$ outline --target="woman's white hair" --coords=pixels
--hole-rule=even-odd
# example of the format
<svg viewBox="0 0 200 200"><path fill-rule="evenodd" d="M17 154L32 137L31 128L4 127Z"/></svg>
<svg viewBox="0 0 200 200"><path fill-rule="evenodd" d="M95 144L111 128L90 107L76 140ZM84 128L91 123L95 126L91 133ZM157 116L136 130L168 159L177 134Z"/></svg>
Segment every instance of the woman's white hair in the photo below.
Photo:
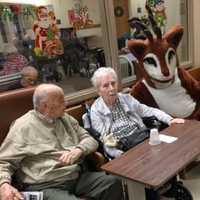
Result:
<svg viewBox="0 0 200 200"><path fill-rule="evenodd" d="M50 98L52 93L63 94L64 94L63 90L59 86L52 84L40 84L35 90L33 96L33 105L35 110L39 110L42 103L47 102L48 102Z"/></svg>
<svg viewBox="0 0 200 200"><path fill-rule="evenodd" d="M114 69L110 67L101 67L97 69L94 73L91 79L91 81L94 87L97 88L99 87L100 83L100 79L105 76L109 74L113 76L113 77L117 82L118 78L117 75Z"/></svg>

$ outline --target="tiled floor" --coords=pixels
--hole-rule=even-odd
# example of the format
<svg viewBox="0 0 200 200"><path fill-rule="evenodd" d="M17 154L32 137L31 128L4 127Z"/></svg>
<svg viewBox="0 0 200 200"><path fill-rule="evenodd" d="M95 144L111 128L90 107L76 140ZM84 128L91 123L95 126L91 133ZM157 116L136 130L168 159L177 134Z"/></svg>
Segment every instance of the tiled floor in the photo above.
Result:
<svg viewBox="0 0 200 200"><path fill-rule="evenodd" d="M191 192L193 196L193 199L196 200L200 200L200 164L194 168L187 173L187 177L186 180L183 181L185 186L187 186L187 187Z"/></svg>
<svg viewBox="0 0 200 200"><path fill-rule="evenodd" d="M187 173L187 178L184 180L182 180L185 186L189 189L192 194L193 198L193 200L200 200L200 164L194 168ZM172 198L164 198L164 197L160 200L175 200Z"/></svg>
<svg viewBox="0 0 200 200"><path fill-rule="evenodd" d="M180 181L183 181L184 185L185 186L189 189L192 194L193 198L193 200L200 200L200 164L194 168L187 173L186 176L187 176L186 179ZM170 198L162 197L161 200L175 200L174 198Z"/></svg>

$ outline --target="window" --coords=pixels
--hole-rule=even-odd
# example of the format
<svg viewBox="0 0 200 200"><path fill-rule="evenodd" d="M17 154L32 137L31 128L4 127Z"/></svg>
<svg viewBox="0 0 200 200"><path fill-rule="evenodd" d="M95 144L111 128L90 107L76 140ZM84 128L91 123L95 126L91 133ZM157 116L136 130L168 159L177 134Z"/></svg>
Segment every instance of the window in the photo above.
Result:
<svg viewBox="0 0 200 200"><path fill-rule="evenodd" d="M99 67L106 66L101 20L99 5L98 0L93 0L92 5L89 0L71 0L66 4L65 0L55 1L46 1L45 6L37 8L36 6L22 4L0 3L3 10L0 14L1 31L0 34L1 51L0 74L0 92L9 89L14 89L15 87L11 86L11 81L14 84L19 82L20 77L20 73L26 65L32 65L39 73L39 83L48 82L52 82L61 86L64 90L65 94L71 94L81 90L91 88L90 78L95 70ZM64 52L57 56L51 55L46 51L47 46L44 47L50 39L48 38L58 39L62 42ZM18 63L13 64L11 68L7 65L8 61L10 65L9 57L5 54L7 50L15 51L26 59L25 64L17 69ZM10 69L5 71L6 65ZM42 45L38 49L38 43ZM41 18L45 15L45 19Z"/></svg>
<svg viewBox="0 0 200 200"><path fill-rule="evenodd" d="M140 18L144 23L147 18L147 13L145 7L146 2L154 3L156 4L152 5L155 12L156 17L156 9L160 9L158 13L160 17L157 22L160 26L163 34L173 26L180 24L184 27L184 35L181 43L178 50L179 59L182 66L187 65L185 66L191 65L191 45L190 41L191 36L188 30L190 29L189 25L188 12L191 1L190 3L188 0L180 0L176 1L172 0L159 1L139 0L113 0L115 18L116 32L118 51L119 58L122 78L125 80L123 74L126 73L126 76L133 77L135 74L129 73L133 71L130 64L128 64L128 58L126 62L122 57L127 57L131 60L133 60L133 64L136 65L134 58L130 57L124 49L127 45L127 41L131 39L135 39L137 37L142 37L142 35L136 35L136 31L131 29L128 24L128 19L135 17ZM161 8L163 13L161 14ZM129 72L127 73L127 67Z"/></svg>
<svg viewBox="0 0 200 200"><path fill-rule="evenodd" d="M3 54L4 50L2 48L7 43L12 43L17 46L18 51L27 59L28 65L32 65L39 71L39 82L52 82L61 86L64 90L67 98L70 102L74 103L89 97L96 95L90 82L90 78L95 70L101 66L110 66L114 67L118 74L120 79L120 86L132 85L135 78L135 68L136 62L133 55L125 54L121 49L126 46L126 38L129 38L131 31L127 22L130 17L145 17L145 0L91 0L74 0L59 0L47 0L45 1L37 1L37 6L41 4L46 6L49 13L54 12L56 17L55 22L60 31L60 40L62 41L64 49L64 54L60 56L51 58L50 57L40 58L36 57L34 52L35 44L35 36L32 30L33 24L37 20L36 5L20 4L0 3L0 6L7 9L7 19L0 13L0 90L5 83L11 83L11 80L19 80L21 73L14 73L8 76L2 75L3 64L6 60ZM181 63L188 65L191 64L191 36L188 30L190 29L189 24L188 11L190 7L190 1L186 0L165 0L165 10L167 18L167 22L164 28L166 31L172 26L181 23L184 27L185 33L178 53ZM9 12L13 14L13 18L9 16ZM50 38L52 32L48 32Z"/></svg>

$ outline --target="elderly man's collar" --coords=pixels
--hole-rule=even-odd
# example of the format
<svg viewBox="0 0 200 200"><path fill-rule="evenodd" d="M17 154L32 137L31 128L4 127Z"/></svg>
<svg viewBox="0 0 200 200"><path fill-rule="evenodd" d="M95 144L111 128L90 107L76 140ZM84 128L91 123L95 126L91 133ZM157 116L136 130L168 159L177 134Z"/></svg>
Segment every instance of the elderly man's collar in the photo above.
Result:
<svg viewBox="0 0 200 200"><path fill-rule="evenodd" d="M51 119L44 115L38 111L36 111L37 114L40 119L44 120L49 123L52 124L56 121L55 119Z"/></svg>

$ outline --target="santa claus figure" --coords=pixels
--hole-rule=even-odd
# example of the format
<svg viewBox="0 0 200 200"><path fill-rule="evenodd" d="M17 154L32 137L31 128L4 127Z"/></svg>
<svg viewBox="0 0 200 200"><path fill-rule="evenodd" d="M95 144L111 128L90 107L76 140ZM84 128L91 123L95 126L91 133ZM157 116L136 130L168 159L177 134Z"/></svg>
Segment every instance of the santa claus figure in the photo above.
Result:
<svg viewBox="0 0 200 200"><path fill-rule="evenodd" d="M35 31L35 52L37 56L41 56L44 55L48 56L59 55L63 54L63 50L61 41L59 40L60 34L60 32L58 28L57 28L55 15L54 15L53 11L48 12L48 9L44 6L40 6L37 10L37 21L35 21L33 28L34 33ZM51 49L53 45L53 47L54 51L52 53ZM58 52L55 50L58 49Z"/></svg>
<svg viewBox="0 0 200 200"><path fill-rule="evenodd" d="M35 48L38 48L42 50L45 48L45 43L47 39L47 36L48 28L50 24L50 22L48 18L48 11L46 7L42 6L39 6L37 10L37 21L34 22L33 30L35 33L36 38L35 41Z"/></svg>

